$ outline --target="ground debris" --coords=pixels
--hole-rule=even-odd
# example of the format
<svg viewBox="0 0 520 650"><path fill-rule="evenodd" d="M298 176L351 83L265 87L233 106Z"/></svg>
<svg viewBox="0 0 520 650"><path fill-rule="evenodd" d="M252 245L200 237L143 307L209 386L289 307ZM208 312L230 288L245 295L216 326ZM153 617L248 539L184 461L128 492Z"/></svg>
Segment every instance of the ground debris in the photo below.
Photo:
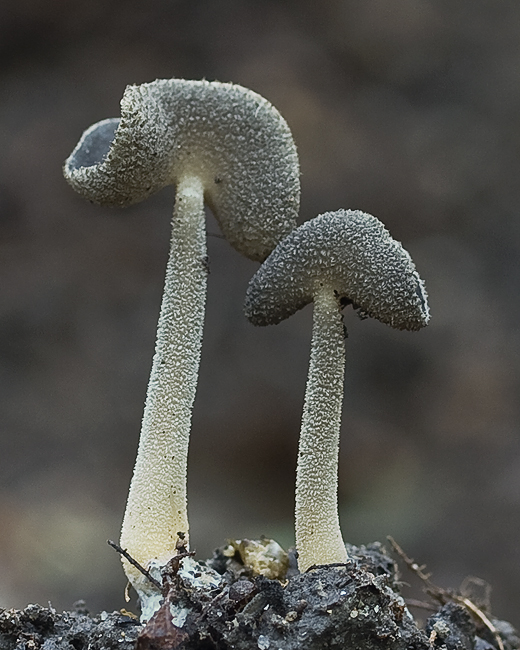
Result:
<svg viewBox="0 0 520 650"><path fill-rule="evenodd" d="M73 611L57 612L53 609L31 604L23 610L6 609L0 611L0 650L63 650L134 650L140 626L137 619L132 616L118 612L104 612L94 617L89 616L83 606Z"/></svg>
<svg viewBox="0 0 520 650"><path fill-rule="evenodd" d="M465 579L458 590L447 589L440 587L432 582L430 573L425 573L426 565L420 565L407 555L392 537L387 537L393 549L409 568L422 582L424 592L434 601L441 605L441 609L427 620L426 629L431 647L439 647L444 650L516 650L520 647L520 639L512 626L507 622L493 618L490 611L491 607L490 602L491 586L479 578L470 575ZM414 601L415 606L432 609L431 603L420 603Z"/></svg>
<svg viewBox="0 0 520 650"><path fill-rule="evenodd" d="M424 604L433 612L423 628L416 622L400 592L401 583L397 564L380 543L357 547L348 545L349 561L344 564L314 567L302 574L297 571L294 553L289 553L285 579L273 579L255 572L254 565L245 563L237 546L229 545L218 550L209 561L198 563L191 558L187 561L196 576L208 571L217 572L219 580L200 588L177 567L171 571L161 608L145 626L124 611L90 617L84 606L76 606L76 611L59 614L52 609L30 604L24 611L0 610L0 650L213 650L343 650L348 647L357 650L519 650L520 642L515 631L508 623L494 619L484 606L464 594L458 596L435 588L433 602ZM423 569L407 558L421 579L429 580Z"/></svg>

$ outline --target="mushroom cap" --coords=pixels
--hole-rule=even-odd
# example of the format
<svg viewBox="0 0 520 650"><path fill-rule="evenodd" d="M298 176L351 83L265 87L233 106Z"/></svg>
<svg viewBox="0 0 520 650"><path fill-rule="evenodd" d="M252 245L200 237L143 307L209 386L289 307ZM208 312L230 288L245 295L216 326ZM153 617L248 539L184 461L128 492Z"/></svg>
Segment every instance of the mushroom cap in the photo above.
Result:
<svg viewBox="0 0 520 650"><path fill-rule="evenodd" d="M86 130L64 165L64 175L75 190L89 200L104 205L123 207L139 202L169 184L176 184L181 177L196 176L202 181L205 198L215 215L225 236L236 249L252 259L263 260L279 241L295 227L300 193L298 156L289 127L276 109L261 96L241 86L227 83L170 79L127 87L121 101L121 117L98 122Z"/></svg>
<svg viewBox="0 0 520 650"><path fill-rule="evenodd" d="M247 318L255 325L277 324L311 302L318 291L329 290L337 297L339 305L351 303L365 313L397 329L417 330L429 323L429 313L426 291L409 254L376 217L360 211L340 210L323 214L305 223L285 237L272 252L251 280L246 294L245 311Z"/></svg>

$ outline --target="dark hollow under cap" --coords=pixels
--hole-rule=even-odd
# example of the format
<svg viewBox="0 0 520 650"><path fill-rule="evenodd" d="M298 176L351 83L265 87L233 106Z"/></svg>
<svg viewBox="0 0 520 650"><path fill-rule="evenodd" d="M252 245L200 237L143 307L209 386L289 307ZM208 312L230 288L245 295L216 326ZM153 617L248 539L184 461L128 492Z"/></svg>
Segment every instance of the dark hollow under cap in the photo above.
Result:
<svg viewBox="0 0 520 650"><path fill-rule="evenodd" d="M87 129L64 165L64 175L73 188L84 197L99 204L121 207L136 203L168 185L190 176L198 177L203 186L205 200L213 211L226 237L235 248L252 259L263 260L280 240L296 226L300 191L298 155L289 127L278 111L263 97L238 85L216 82L169 79L127 87L121 102L121 117L102 121Z"/></svg>

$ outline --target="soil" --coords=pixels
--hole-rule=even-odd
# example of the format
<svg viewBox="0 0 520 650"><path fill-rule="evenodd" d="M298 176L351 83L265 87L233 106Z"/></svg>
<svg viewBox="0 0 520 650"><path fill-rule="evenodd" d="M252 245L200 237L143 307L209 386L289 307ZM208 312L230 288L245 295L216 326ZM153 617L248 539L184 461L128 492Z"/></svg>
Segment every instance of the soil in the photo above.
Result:
<svg viewBox="0 0 520 650"><path fill-rule="evenodd" d="M347 546L351 560L346 564L312 568L302 575L297 570L294 554L289 553L282 575L276 578L258 575L259 567L247 560L243 543L218 549L210 560L198 564L201 570L196 576L204 576L204 571L217 572L219 584L201 588L183 578L178 563L171 564L163 582L164 603L147 624L140 624L138 617L123 611L90 616L83 602L76 603L74 610L61 613L38 605L30 605L23 610L0 610L0 650L170 650L322 650L326 649L383 650L512 650L520 648L520 640L510 624L498 620L472 601L438 590L428 606L434 609L423 626L414 618L400 592L400 577L396 563L380 543L359 547Z"/></svg>

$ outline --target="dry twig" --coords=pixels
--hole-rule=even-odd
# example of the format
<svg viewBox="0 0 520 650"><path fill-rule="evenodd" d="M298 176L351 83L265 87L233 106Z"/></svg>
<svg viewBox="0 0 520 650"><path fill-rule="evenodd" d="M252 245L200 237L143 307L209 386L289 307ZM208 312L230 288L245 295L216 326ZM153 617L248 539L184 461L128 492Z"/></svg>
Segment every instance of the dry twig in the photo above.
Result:
<svg viewBox="0 0 520 650"><path fill-rule="evenodd" d="M156 587L161 591L163 586L150 574L150 572L140 565L127 551L111 540L107 540L108 544L121 555L131 564L136 568Z"/></svg>
<svg viewBox="0 0 520 650"><path fill-rule="evenodd" d="M417 564L412 558L408 557L404 551L390 535L387 538L395 551L410 569L414 573L421 579L424 584L424 589L427 594L442 605L450 601L458 603L462 605L492 633L496 641L499 650L504 650L504 645L497 628L483 611L470 599L459 594L451 590L447 590L437 586L430 580L432 574L424 572L426 566Z"/></svg>

